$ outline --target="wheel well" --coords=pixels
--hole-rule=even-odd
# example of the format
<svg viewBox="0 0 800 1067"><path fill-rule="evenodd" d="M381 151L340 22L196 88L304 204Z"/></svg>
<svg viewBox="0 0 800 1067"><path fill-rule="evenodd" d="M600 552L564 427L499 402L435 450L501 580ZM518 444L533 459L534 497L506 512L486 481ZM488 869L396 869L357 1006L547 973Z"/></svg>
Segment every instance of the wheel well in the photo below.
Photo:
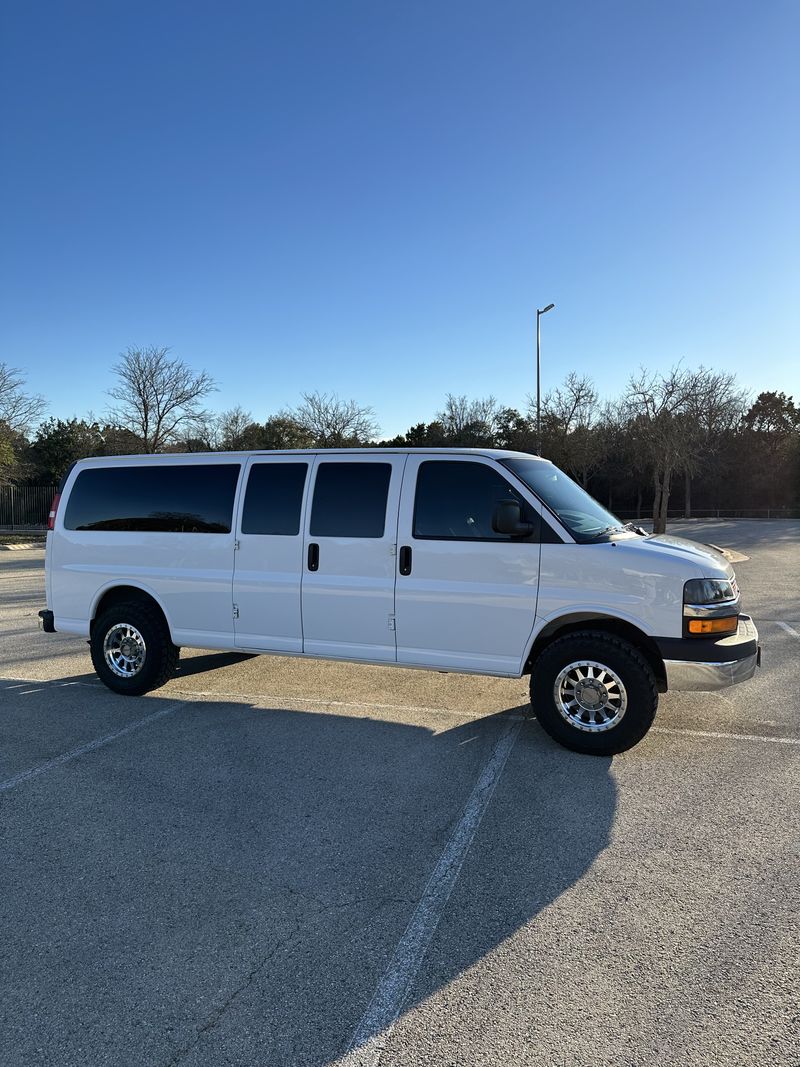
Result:
<svg viewBox="0 0 800 1067"><path fill-rule="evenodd" d="M96 620L105 611L116 604L125 602L138 601L149 604L163 616L167 625L169 624L158 601L148 593L138 587L124 586L114 587L106 591L99 600L93 617L90 624L90 634L93 629Z"/></svg>
<svg viewBox="0 0 800 1067"><path fill-rule="evenodd" d="M554 641L571 632L591 630L612 634L627 641L639 650L648 662L655 676L658 687L661 692L666 691L666 674L662 657L654 640L630 623L607 616L581 614L560 619L546 625L535 640L525 666L524 674L530 673L535 659Z"/></svg>

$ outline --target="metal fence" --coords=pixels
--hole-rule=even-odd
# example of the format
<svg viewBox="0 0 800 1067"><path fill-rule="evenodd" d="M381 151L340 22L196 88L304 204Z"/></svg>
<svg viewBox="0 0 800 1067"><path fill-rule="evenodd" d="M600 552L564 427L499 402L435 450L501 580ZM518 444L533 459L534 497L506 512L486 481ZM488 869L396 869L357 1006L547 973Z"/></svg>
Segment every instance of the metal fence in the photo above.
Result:
<svg viewBox="0 0 800 1067"><path fill-rule="evenodd" d="M800 518L800 508L739 508L735 509L715 508L692 508L690 519L743 519L747 518L766 519L793 519ZM628 520L646 521L652 518L651 511L643 509L638 515L635 510L623 509L612 509L617 517ZM668 520L686 519L685 509L670 509L667 514Z"/></svg>
<svg viewBox="0 0 800 1067"><path fill-rule="evenodd" d="M51 503L57 490L57 486L21 486L7 485L0 487L0 528L7 531L22 530L45 530Z"/></svg>

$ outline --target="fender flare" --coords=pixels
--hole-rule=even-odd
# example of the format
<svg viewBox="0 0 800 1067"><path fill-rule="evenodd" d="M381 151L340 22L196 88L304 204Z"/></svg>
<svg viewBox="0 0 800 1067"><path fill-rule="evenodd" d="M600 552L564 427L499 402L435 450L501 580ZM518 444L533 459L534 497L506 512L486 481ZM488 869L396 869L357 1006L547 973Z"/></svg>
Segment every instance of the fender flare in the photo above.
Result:
<svg viewBox="0 0 800 1067"><path fill-rule="evenodd" d="M565 627L573 628L584 624L591 626L592 622L609 623L623 630L622 637L626 632L635 631L636 643L648 656L659 674L663 674L663 660L653 637L643 630L639 620L623 612L617 612L613 615L598 610L596 605L591 607L587 606L573 605L567 610L555 613L545 617L536 616L531 634L527 644L522 665L522 672L529 670L535 647L539 640L556 634Z"/></svg>
<svg viewBox="0 0 800 1067"><path fill-rule="evenodd" d="M92 600L89 618L91 627L95 620L99 604L106 594L116 589L129 588L136 589L144 593L157 604L165 619L171 639L173 635L173 628L170 616L161 598L150 588L140 581L133 579L115 580L107 582L96 590Z"/></svg>

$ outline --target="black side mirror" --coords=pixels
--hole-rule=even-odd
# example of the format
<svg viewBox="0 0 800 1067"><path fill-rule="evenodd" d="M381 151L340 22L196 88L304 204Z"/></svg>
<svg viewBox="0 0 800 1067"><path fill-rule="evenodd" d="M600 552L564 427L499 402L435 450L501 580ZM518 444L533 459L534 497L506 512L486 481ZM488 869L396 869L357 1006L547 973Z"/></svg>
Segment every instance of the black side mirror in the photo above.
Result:
<svg viewBox="0 0 800 1067"><path fill-rule="evenodd" d="M499 501L493 516L492 525L495 532L514 537L529 536L534 530L533 524L522 520L520 504L515 498Z"/></svg>

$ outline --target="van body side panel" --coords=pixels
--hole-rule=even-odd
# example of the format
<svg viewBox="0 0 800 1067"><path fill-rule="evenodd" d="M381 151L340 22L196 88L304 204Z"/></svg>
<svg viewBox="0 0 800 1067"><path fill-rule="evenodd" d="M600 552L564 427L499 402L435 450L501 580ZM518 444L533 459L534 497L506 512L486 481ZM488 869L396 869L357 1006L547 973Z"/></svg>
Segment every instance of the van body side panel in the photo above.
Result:
<svg viewBox="0 0 800 1067"><path fill-rule="evenodd" d="M233 631L231 584L233 565L233 535L156 533L94 532L89 535L61 531L58 549L58 592L55 611L57 616L89 621L103 592L118 585L135 585L150 593L163 606L175 643L204 647L203 640L225 638L232 643Z"/></svg>
<svg viewBox="0 0 800 1067"><path fill-rule="evenodd" d="M122 488L126 485L126 469L135 468L131 475L146 487L151 469L155 481L162 467L240 466L225 455L214 457L199 454L185 458L138 456L81 461L66 480L54 528L48 539L48 556L50 561L52 610L63 631L88 635L90 624L103 593L121 584L138 588L152 596L163 609L175 644L197 647L233 648L232 586L234 548L233 513L230 532L214 532L105 528L66 529L65 523L75 485L82 472L97 468L112 469ZM110 500L109 514L121 497L114 491L100 501Z"/></svg>
<svg viewBox="0 0 800 1067"><path fill-rule="evenodd" d="M561 617L583 612L594 613L626 621L652 637L681 635L684 582L696 572L693 565L662 552L636 553L626 542L605 542L596 544L542 544L539 598L534 639L545 625Z"/></svg>
<svg viewBox="0 0 800 1067"><path fill-rule="evenodd" d="M398 658L399 664L512 676L520 675L524 652L534 624L538 594L540 544L533 542L417 539L413 535L416 480L420 465L436 457L411 455L405 473L397 545L412 548L411 574L398 576L396 599ZM490 461L484 461L507 481L507 473ZM530 506L539 513L542 506L526 493ZM465 461L475 463L477 459L469 456ZM454 462L458 457L445 457Z"/></svg>

